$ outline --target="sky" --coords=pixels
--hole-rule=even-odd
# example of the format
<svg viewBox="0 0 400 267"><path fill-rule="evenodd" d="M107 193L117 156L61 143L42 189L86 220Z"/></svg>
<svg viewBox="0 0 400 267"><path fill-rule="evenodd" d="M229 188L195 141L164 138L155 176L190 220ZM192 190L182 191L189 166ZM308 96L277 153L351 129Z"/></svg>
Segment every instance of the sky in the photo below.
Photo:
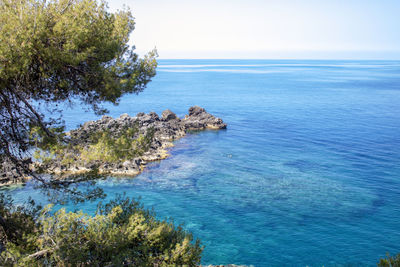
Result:
<svg viewBox="0 0 400 267"><path fill-rule="evenodd" d="M134 44L138 53L142 55L156 47L158 51L160 59L173 58L221 58L246 59L400 59L400 0L108 0L111 12L120 9L125 5L130 8L135 18L136 27L130 38L130 44Z"/></svg>

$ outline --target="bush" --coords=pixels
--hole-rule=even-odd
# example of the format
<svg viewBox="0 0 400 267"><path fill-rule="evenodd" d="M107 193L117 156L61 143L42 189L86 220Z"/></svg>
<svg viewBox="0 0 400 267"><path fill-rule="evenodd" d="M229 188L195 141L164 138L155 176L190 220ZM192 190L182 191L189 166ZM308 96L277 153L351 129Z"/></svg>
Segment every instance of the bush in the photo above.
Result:
<svg viewBox="0 0 400 267"><path fill-rule="evenodd" d="M154 213L143 208L137 201L121 197L105 205L100 204L94 216L89 215L82 212L67 212L62 208L51 215L51 205L44 208L36 218L34 214L28 216L36 222L24 230L26 234L20 235L16 238L4 242L0 262L3 265L15 264L19 266L102 266L161 266L182 265L195 266L200 263L202 248L198 239L194 242L191 234L183 230L181 226L175 227L173 222L156 220Z"/></svg>
<svg viewBox="0 0 400 267"><path fill-rule="evenodd" d="M136 126L134 127L122 129L117 136L109 131L105 130L92 133L88 143L79 143L80 140L65 142L64 138L65 134L62 129L57 132L53 129L49 129L54 133L54 138L49 138L37 127L32 129L30 135L30 141L36 149L34 153L34 158L38 161L44 164L51 164L57 162L64 166L68 166L77 162L82 162L89 163L94 162L111 163L122 162L126 160L131 160L142 155L150 149L154 137L155 129L150 127L144 134L139 134L139 128Z"/></svg>
<svg viewBox="0 0 400 267"><path fill-rule="evenodd" d="M379 267L400 267L400 253L395 256L390 256L388 253L387 258L380 259L379 263L378 264Z"/></svg>
<svg viewBox="0 0 400 267"><path fill-rule="evenodd" d="M154 129L150 128L145 134L141 135L138 134L139 130L137 127L125 129L120 133L118 137L113 137L109 131L100 131L93 134L91 144L87 147L79 149L81 154L81 159L87 162L97 161L110 163L117 162L122 162L126 160L130 160L143 155L143 154L149 150L154 137Z"/></svg>

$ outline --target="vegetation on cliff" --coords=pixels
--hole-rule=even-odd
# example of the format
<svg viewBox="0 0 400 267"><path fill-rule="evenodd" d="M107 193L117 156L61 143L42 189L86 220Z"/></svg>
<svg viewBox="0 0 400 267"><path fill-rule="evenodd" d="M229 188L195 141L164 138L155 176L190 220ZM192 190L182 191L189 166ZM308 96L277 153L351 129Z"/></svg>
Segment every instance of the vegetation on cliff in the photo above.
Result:
<svg viewBox="0 0 400 267"><path fill-rule="evenodd" d="M65 138L64 132L50 141L49 140L43 141L43 139L49 139L37 127L31 133L31 138L35 145L35 149L34 157L37 161L39 168L43 173L49 165L58 163L61 167L66 168L79 163L88 166L95 166L101 163L106 163L110 164L134 159L141 156L149 150L154 137L154 129L150 128L144 134L140 134L138 126L126 127L118 131L117 135L109 130L99 130L90 134L88 142L80 142L76 140L72 140Z"/></svg>

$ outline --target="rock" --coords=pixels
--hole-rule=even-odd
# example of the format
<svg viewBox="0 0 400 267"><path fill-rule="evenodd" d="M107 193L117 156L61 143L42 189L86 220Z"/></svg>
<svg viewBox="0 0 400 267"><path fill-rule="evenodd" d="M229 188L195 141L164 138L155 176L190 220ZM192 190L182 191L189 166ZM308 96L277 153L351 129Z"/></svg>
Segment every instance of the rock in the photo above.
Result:
<svg viewBox="0 0 400 267"><path fill-rule="evenodd" d="M126 113L120 115L120 119L126 119L131 117Z"/></svg>
<svg viewBox="0 0 400 267"><path fill-rule="evenodd" d="M193 106L189 108L189 116L195 116L205 112L205 109L198 106Z"/></svg>
<svg viewBox="0 0 400 267"><path fill-rule="evenodd" d="M101 121L107 122L108 121L112 120L112 117L110 116L104 115L101 119Z"/></svg>
<svg viewBox="0 0 400 267"><path fill-rule="evenodd" d="M184 124L185 129L188 130L202 130L206 128L206 125L197 120L186 120Z"/></svg>
<svg viewBox="0 0 400 267"><path fill-rule="evenodd" d="M182 120L184 126L186 130L202 130L206 128L213 129L226 129L227 125L219 118L217 118L205 111L205 109L198 106L194 106L190 108L189 109L189 116L187 116Z"/></svg>
<svg viewBox="0 0 400 267"><path fill-rule="evenodd" d="M150 112L149 115L154 121L159 121L160 120L158 114L154 112Z"/></svg>
<svg viewBox="0 0 400 267"><path fill-rule="evenodd" d="M142 164L142 159L140 158L135 158L134 161L137 166L138 166Z"/></svg>
<svg viewBox="0 0 400 267"><path fill-rule="evenodd" d="M147 124L147 125L152 123L156 121L156 117L155 119L154 115L149 114L145 114L144 116L139 117L139 121L143 124Z"/></svg>
<svg viewBox="0 0 400 267"><path fill-rule="evenodd" d="M1 177L0 181L0 185L4 185L16 183L22 183L26 181L28 174L23 170L18 171L16 165L10 161L6 159L2 161L0 161L0 177ZM28 158L22 160L22 163L25 164L30 165L28 164L32 161Z"/></svg>
<svg viewBox="0 0 400 267"><path fill-rule="evenodd" d="M174 113L170 110L168 109L162 112L162 120L166 121L175 120L173 119L178 119L175 113Z"/></svg>
<svg viewBox="0 0 400 267"><path fill-rule="evenodd" d="M98 168L100 164L98 164L100 163L96 161L94 162L90 162L86 164L82 164L83 166L84 167L89 169L93 169ZM75 167L78 168L79 170L79 167Z"/></svg>
<svg viewBox="0 0 400 267"><path fill-rule="evenodd" d="M130 161L127 160L122 163L123 167L126 167L127 168L131 166L132 165Z"/></svg>
<svg viewBox="0 0 400 267"><path fill-rule="evenodd" d="M139 127L138 131L135 138L145 135L149 129L154 129L154 134L153 138L142 155L133 159L127 160L123 162L105 162L97 161L88 163L80 159L80 152L72 149L63 152L74 160L72 164L61 164L60 160L52 162L45 166L38 161L31 165L39 169L43 169L51 173L57 173L61 172L70 173L81 173L97 167L100 173L107 173L115 175L137 175L149 161L165 159L168 155L166 148L173 146L173 141L182 137L190 131L195 131L207 129L225 129L226 125L222 120L208 113L204 108L197 106L189 107L189 114L182 119L178 118L175 113L168 109L162 112L161 118L154 112L146 113L138 113L135 117L131 117L127 114L123 114L118 118L114 119L108 116L103 116L100 120L87 122L82 126L68 133L68 137L64 141L73 146L78 145L82 148L86 148L93 143L93 135L100 131L108 131L113 139L120 137L122 132L126 129ZM3 181L15 179L16 175L10 166L6 168L0 166L0 185Z"/></svg>

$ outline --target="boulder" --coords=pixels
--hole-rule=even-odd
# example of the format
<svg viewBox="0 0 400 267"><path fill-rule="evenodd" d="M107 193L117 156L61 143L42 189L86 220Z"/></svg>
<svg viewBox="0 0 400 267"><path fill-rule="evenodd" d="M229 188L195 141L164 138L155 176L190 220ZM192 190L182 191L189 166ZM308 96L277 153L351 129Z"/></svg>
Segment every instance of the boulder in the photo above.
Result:
<svg viewBox="0 0 400 267"><path fill-rule="evenodd" d="M186 130L202 130L206 128L213 129L226 129L226 125L221 119L214 116L205 111L205 109L198 106L194 106L190 108L189 109L189 116L187 116L181 121L183 121L183 125Z"/></svg>
<svg viewBox="0 0 400 267"><path fill-rule="evenodd" d="M130 116L126 113L125 113L120 115L120 119L123 119L121 120L126 119L130 118Z"/></svg>
<svg viewBox="0 0 400 267"><path fill-rule="evenodd" d="M200 114L206 112L205 109L198 106L193 106L189 108L189 116L195 116Z"/></svg>
<svg viewBox="0 0 400 267"><path fill-rule="evenodd" d="M16 165L12 162L6 159L4 159L0 161L0 185L3 185L15 183L21 183L25 182L28 174L24 171L22 170L18 171ZM25 164L29 164L30 160L31 159L25 159L23 161Z"/></svg>
<svg viewBox="0 0 400 267"><path fill-rule="evenodd" d="M103 117L102 115L101 121L107 122L113 119L111 116L104 115Z"/></svg>
<svg viewBox="0 0 400 267"><path fill-rule="evenodd" d="M149 114L151 118L155 121L159 121L160 120L158 114L154 112L150 112Z"/></svg>
<svg viewBox="0 0 400 267"><path fill-rule="evenodd" d="M173 119L178 119L175 113L174 113L170 110L168 109L162 112L162 120L166 121L175 120Z"/></svg>

